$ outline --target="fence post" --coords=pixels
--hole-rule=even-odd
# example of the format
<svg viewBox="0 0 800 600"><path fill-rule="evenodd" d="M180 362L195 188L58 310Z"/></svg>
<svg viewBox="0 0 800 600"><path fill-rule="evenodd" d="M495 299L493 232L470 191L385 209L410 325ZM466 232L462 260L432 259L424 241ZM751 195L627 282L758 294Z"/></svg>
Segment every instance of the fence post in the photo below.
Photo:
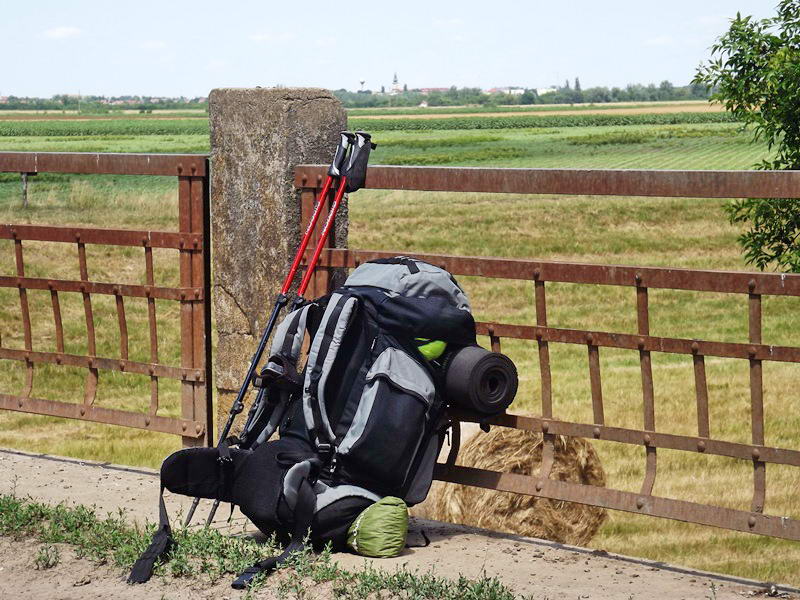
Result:
<svg viewBox="0 0 800 600"><path fill-rule="evenodd" d="M214 89L209 98L212 172L211 183L211 226L213 250L213 297L218 340L215 361L215 382L218 392L218 425L223 423L246 370L273 303L300 239L301 210L298 194L293 184L293 170L297 164L329 162L339 134L346 126L346 114L339 101L327 90L305 88ZM347 213L343 211L337 229L337 244L345 247Z"/></svg>

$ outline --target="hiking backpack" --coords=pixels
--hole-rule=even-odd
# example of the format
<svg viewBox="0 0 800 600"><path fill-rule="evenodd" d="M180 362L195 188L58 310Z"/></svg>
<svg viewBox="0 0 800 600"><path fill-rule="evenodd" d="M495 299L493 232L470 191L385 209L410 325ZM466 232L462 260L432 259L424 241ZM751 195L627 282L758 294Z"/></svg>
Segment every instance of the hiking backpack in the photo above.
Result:
<svg viewBox="0 0 800 600"><path fill-rule="evenodd" d="M416 339L442 340L452 347L476 345L475 326L467 297L451 274L438 267L413 258L399 257L370 261L356 268L341 287L328 295L294 309L282 320L273 338L270 358L253 384L260 389L239 436L226 439L218 447L179 450L165 460L161 470L162 490L234 503L262 532L291 538L285 552L250 567L233 584L243 589L255 575L278 565L301 546L307 533L315 547L329 542L336 551L345 547L348 527L363 509L385 496L397 496L411 506L424 500L431 486L433 469L444 438L446 397L442 371L419 352ZM170 547L171 535L162 497L160 525L152 543L133 568L129 582L147 581L155 560ZM306 333L311 339L304 368L299 363ZM269 441L277 430L281 439Z"/></svg>

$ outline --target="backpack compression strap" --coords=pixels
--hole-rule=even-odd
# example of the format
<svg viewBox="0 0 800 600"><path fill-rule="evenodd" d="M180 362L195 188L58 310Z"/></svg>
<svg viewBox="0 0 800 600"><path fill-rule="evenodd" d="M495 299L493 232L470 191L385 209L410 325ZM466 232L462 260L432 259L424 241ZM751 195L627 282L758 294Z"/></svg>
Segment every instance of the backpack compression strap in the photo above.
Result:
<svg viewBox="0 0 800 600"><path fill-rule="evenodd" d="M240 574L232 584L233 589L246 589L260 573L268 573L284 563L293 552L301 551L304 547L304 541L312 524L316 506L316 494L313 488L313 483L322 465L318 458L306 458L307 454L302 456L310 463L309 473L300 480L297 490L297 498L294 511L294 523L290 543L280 555L268 558L253 565ZM278 458L279 464L283 457L279 454ZM285 457L290 457L290 453L286 453Z"/></svg>
<svg viewBox="0 0 800 600"><path fill-rule="evenodd" d="M156 561L168 552L174 543L163 497L164 491L164 485L162 484L160 492L159 505L159 524L158 528L153 536L150 546L146 549L135 563L127 580L128 583L145 583L151 578Z"/></svg>

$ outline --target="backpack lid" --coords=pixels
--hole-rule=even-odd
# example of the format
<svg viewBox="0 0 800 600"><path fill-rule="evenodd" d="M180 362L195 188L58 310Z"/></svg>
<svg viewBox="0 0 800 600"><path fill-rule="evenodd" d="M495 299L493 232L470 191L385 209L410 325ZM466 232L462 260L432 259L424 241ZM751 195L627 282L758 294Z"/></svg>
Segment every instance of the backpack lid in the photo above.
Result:
<svg viewBox="0 0 800 600"><path fill-rule="evenodd" d="M372 289L375 308L380 326L390 331L413 337L419 337L461 344L475 344L475 326L468 298L451 274L444 269L412 257L398 256L391 258L373 260L361 265L353 271L344 284L344 288Z"/></svg>
<svg viewBox="0 0 800 600"><path fill-rule="evenodd" d="M439 267L411 257L400 256L391 258L372 260L357 267L344 283L345 287L371 286L377 287L397 295L418 298L432 296L446 297L453 306L465 311L470 311L470 305L467 296L450 273Z"/></svg>

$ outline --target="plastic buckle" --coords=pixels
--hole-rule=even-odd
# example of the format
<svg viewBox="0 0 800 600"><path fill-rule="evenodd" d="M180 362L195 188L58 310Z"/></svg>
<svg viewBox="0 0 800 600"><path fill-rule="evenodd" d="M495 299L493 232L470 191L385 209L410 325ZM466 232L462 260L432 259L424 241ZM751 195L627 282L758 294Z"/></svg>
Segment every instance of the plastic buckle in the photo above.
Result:
<svg viewBox="0 0 800 600"><path fill-rule="evenodd" d="M327 443L319 443L321 444L317 444L317 449L319 453L326 456L330 454L332 450L332 448L331 444Z"/></svg>

